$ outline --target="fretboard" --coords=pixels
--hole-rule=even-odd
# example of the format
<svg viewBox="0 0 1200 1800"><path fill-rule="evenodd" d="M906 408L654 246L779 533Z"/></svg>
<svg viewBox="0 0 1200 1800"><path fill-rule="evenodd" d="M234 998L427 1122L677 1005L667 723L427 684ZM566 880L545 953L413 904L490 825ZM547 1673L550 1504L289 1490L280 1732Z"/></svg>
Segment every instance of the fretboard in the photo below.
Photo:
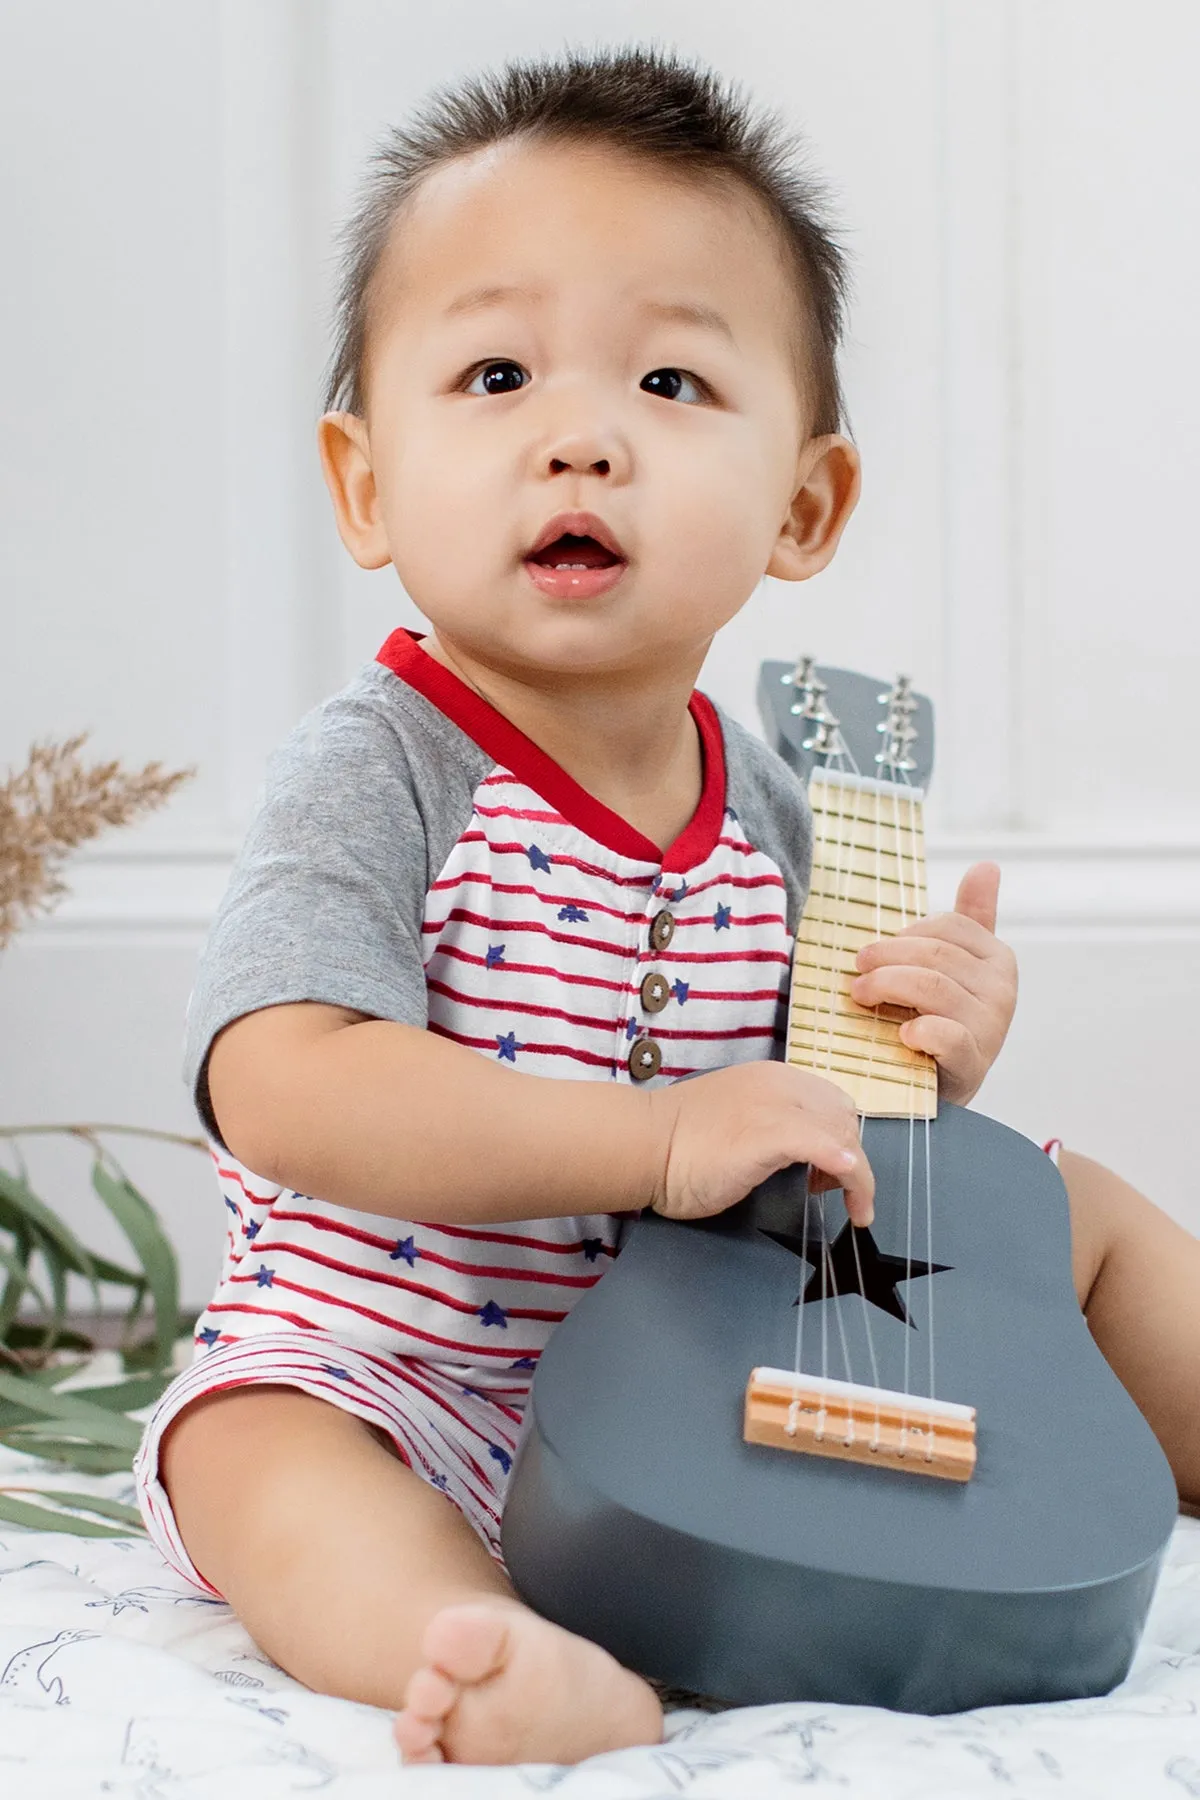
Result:
<svg viewBox="0 0 1200 1800"><path fill-rule="evenodd" d="M864 1116L932 1118L937 1110L937 1070L932 1058L901 1043L897 1028L912 1012L899 1007L862 1008L850 996L857 954L865 943L894 934L926 913L926 895L922 795L918 790L823 769L814 774L808 789L814 817L814 853L809 897L796 938L788 1026L788 1062L815 1071L844 1089Z"/></svg>

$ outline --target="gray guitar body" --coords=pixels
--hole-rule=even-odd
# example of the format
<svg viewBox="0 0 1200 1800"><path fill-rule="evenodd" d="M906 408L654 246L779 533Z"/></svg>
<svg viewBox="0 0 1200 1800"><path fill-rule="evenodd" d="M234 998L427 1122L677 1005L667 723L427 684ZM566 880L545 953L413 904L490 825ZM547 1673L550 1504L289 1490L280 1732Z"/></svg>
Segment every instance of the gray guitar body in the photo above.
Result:
<svg viewBox="0 0 1200 1800"><path fill-rule="evenodd" d="M840 1195L825 1196L829 1254L814 1201L804 1230L806 1168L788 1169L721 1216L694 1226L643 1215L611 1269L559 1326L539 1362L503 1519L502 1546L517 1588L540 1613L604 1645L630 1668L738 1704L812 1699L931 1713L1106 1693L1127 1673L1178 1509L1171 1471L1147 1424L1094 1345L1073 1293L1067 1194L1052 1161L1026 1139L980 1115L944 1104L928 1132L932 1234L926 1232L926 1126L869 1118L862 1134L876 1178L876 1220L853 1252ZM803 1368L868 1386L928 1394L932 1345L938 1397L977 1408L977 1468L967 1484L743 1442L742 1398L753 1367L793 1368L800 1293L805 1294ZM924 786L934 759L929 699L865 675L805 661L762 665L759 699L767 740L803 780L817 767L846 765Z"/></svg>
<svg viewBox="0 0 1200 1800"><path fill-rule="evenodd" d="M753 1366L793 1367L797 1295L818 1280L820 1207L811 1201L807 1262L798 1253L806 1170L792 1168L713 1221L682 1225L647 1213L631 1229L614 1267L559 1326L540 1361L503 1519L503 1550L520 1594L542 1614L604 1645L628 1666L680 1686L742 1704L808 1699L938 1713L1002 1703L1057 1700L1108 1692L1129 1669L1178 1507L1170 1469L1147 1424L1094 1345L1073 1294L1066 1192L1052 1161L1026 1139L979 1115L946 1105L931 1128L934 1251L942 1272L886 1282L869 1304L856 1292L805 1303L804 1368L901 1390L908 1342L910 1391L926 1391L932 1325L938 1396L978 1408L978 1468L967 1484L744 1443L742 1397ZM930 1257L925 1234L924 1125L914 1127L914 1239L908 1240L908 1122L868 1120L864 1141L877 1178L876 1221L860 1248L920 1265ZM840 1195L824 1197L830 1242L846 1224Z"/></svg>

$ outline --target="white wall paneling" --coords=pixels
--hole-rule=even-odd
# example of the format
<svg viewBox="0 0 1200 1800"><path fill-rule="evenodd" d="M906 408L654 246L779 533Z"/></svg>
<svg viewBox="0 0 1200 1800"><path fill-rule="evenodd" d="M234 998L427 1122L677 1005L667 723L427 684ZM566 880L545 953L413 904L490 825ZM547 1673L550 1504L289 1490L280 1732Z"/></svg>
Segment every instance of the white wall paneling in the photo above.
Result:
<svg viewBox="0 0 1200 1800"><path fill-rule="evenodd" d="M213 173L220 190L223 228L218 286L222 301L221 370L224 643L222 708L225 717L226 779L231 820L242 826L261 784L264 759L305 709L338 684L336 637L329 600L333 546L314 444L319 372L324 351L327 148L325 108L326 7L313 0L218 0L220 159Z"/></svg>
<svg viewBox="0 0 1200 1800"><path fill-rule="evenodd" d="M1200 1194L1186 1171L1183 1136L1195 1063L1183 1004L1200 974L1200 826L1189 757L1200 635L1191 529L1200 357L1192 327L1200 248L1192 179L1200 129L1189 86L1200 54L1200 12L1185 0L1147 0L1134 33L1118 0L849 0L834 9L811 0L529 0L500 8L481 0L189 0L19 4L0 12L0 205L9 279L0 286L0 349L14 430L4 436L0 763L22 758L30 740L93 725L97 753L198 765L198 779L160 816L77 859L69 900L0 961L0 1118L110 1117L187 1131L193 1123L177 1074L183 1014L196 955L274 743L415 611L391 571L360 572L337 543L313 442L334 278L334 236L372 142L433 84L509 54L653 36L713 61L804 127L841 219L857 285L845 363L852 427L865 459L864 501L832 568L807 587L766 582L712 650L705 684L749 723L758 661L802 649L886 675L907 667L938 704L939 749L931 806L931 890L945 902L967 861L995 855L1005 868L1001 918L1022 959L1023 998L1012 1040L982 1099L991 1111L1037 1136L1056 1131L1123 1169L1199 1230ZM222 1226L206 1171L158 1151L130 1154L181 1241L189 1296L204 1299ZM67 1162L42 1149L47 1182L71 1181Z"/></svg>

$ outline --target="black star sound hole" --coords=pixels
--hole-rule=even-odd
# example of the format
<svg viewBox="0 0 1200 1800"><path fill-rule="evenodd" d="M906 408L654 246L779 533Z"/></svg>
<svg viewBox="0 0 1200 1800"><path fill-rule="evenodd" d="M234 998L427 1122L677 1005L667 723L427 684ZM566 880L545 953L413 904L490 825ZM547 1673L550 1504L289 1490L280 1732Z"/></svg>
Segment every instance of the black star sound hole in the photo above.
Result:
<svg viewBox="0 0 1200 1800"><path fill-rule="evenodd" d="M811 1231L806 1242L799 1233L768 1231L762 1233L814 1267L796 1304L807 1304L836 1296L860 1294L869 1303L909 1326L914 1324L897 1290L899 1283L948 1271L953 1267L914 1258L910 1261L880 1251L868 1227L855 1228L848 1222L831 1244L825 1244Z"/></svg>

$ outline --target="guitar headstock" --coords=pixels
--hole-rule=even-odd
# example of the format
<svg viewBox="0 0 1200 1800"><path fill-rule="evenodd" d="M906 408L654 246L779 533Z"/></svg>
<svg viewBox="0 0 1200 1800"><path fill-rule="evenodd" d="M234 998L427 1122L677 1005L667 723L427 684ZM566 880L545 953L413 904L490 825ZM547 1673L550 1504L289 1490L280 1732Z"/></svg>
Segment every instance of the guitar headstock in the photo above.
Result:
<svg viewBox="0 0 1200 1800"><path fill-rule="evenodd" d="M933 767L934 738L932 705L927 696L916 693L905 675L889 683L858 672L819 665L809 655L793 663L766 660L759 671L758 704L767 742L806 783L816 767L829 767L926 789Z"/></svg>

